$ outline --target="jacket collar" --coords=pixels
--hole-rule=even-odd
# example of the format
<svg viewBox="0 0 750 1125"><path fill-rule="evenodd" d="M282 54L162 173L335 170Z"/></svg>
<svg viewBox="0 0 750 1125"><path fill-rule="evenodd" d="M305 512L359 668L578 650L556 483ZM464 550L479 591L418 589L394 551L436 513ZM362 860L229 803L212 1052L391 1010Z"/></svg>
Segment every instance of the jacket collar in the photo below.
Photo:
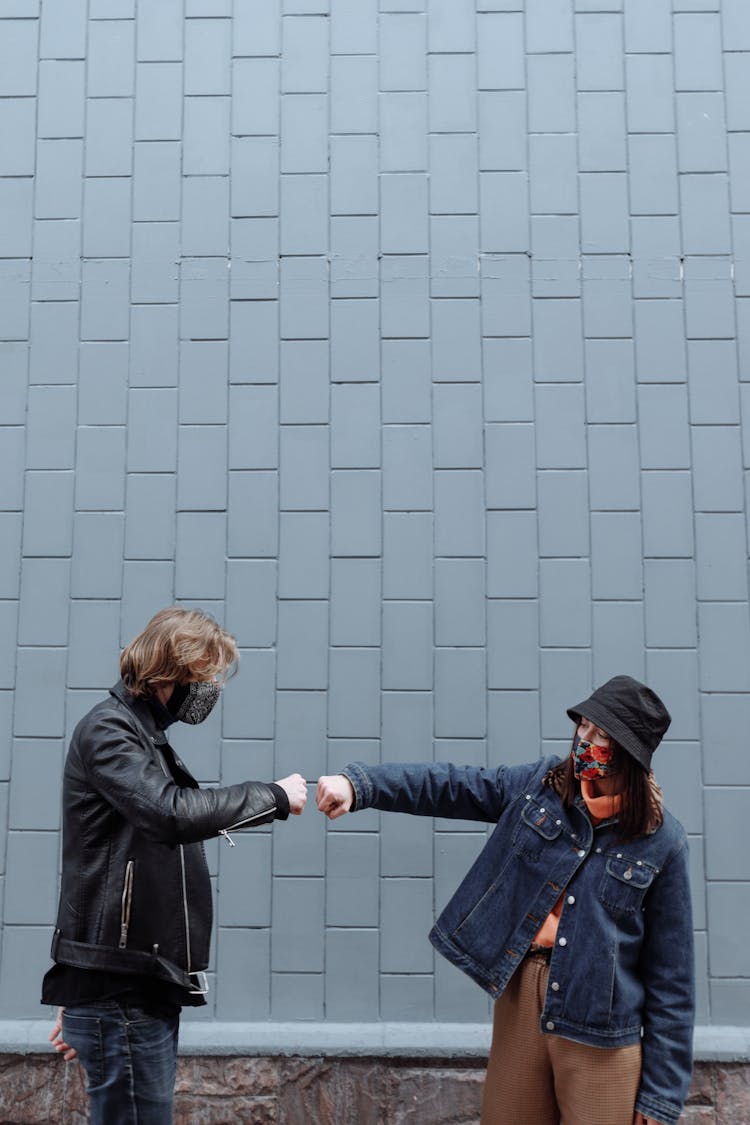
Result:
<svg viewBox="0 0 750 1125"><path fill-rule="evenodd" d="M165 729L173 720L164 706L157 700L143 698L134 696L125 686L121 679L110 690L110 694L124 704L135 716L148 735L157 743L163 743L167 741L165 733Z"/></svg>

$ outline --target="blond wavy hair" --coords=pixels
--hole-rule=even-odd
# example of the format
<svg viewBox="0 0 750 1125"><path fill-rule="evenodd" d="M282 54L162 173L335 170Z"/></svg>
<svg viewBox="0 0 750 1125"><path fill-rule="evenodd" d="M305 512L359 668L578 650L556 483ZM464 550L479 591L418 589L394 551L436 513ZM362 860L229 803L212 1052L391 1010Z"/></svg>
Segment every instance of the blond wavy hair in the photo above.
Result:
<svg viewBox="0 0 750 1125"><path fill-rule="evenodd" d="M183 684L197 678L206 679L213 677L227 678L236 671L239 655L235 638L227 632L208 614L200 610L171 606L157 612L142 631L122 651L120 658L120 674L127 689L136 697L152 697L162 685Z"/></svg>

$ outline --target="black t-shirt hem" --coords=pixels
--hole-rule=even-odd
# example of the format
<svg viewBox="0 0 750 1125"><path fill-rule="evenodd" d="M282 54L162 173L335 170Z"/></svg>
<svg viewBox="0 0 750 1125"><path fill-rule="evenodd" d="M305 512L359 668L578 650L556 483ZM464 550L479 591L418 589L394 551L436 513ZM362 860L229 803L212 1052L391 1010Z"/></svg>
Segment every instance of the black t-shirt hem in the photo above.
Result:
<svg viewBox="0 0 750 1125"><path fill-rule="evenodd" d="M203 1006L206 1002L205 997L156 978L83 969L57 963L48 971L43 980L41 1003L56 1006L70 1007L109 1001L117 1001L141 1008L150 1014L162 1016L178 1015L182 1007Z"/></svg>

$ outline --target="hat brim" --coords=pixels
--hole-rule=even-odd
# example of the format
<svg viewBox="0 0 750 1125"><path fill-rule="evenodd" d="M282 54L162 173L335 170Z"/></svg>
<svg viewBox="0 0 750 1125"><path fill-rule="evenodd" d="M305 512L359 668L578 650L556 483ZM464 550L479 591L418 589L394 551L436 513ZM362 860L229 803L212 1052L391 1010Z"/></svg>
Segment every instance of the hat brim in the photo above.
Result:
<svg viewBox="0 0 750 1125"><path fill-rule="evenodd" d="M625 724L624 724L604 706L594 699L589 699L574 707L566 710L568 715L576 724L583 715L593 722L608 734L620 746L625 750L646 770L650 770L653 752L644 746Z"/></svg>

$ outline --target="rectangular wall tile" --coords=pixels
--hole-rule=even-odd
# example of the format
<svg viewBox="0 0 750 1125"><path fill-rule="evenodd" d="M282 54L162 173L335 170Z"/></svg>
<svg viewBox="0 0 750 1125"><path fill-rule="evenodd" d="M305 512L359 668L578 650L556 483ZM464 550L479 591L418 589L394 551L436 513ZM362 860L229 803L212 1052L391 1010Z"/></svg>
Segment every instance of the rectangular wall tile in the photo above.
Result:
<svg viewBox="0 0 750 1125"><path fill-rule="evenodd" d="M591 644L590 617L580 609L590 602L592 578L587 559L541 559L539 566L540 581L539 604L540 642L545 647L585 647Z"/></svg>
<svg viewBox="0 0 750 1125"><path fill-rule="evenodd" d="M274 756L274 771L276 776L302 771L311 778L326 771L327 731L327 697L324 690L307 690L285 689L276 691L276 718ZM300 745L305 742L305 757L300 758Z"/></svg>
<svg viewBox="0 0 750 1125"><path fill-rule="evenodd" d="M76 598L120 598L122 590L122 563L124 552L124 515L120 512L97 512L76 512L74 528L74 546L71 573L71 597Z"/></svg>
<svg viewBox="0 0 750 1125"><path fill-rule="evenodd" d="M230 557L275 557L278 549L278 473L274 471L245 471L229 473L228 506L228 533L227 550Z"/></svg>
<svg viewBox="0 0 750 1125"><path fill-rule="evenodd" d="M331 475L331 553L337 556L378 556L381 551L381 532L379 515L382 489L381 474L374 470L335 470Z"/></svg>
<svg viewBox="0 0 750 1125"><path fill-rule="evenodd" d="M274 725L273 689L275 678L275 653L271 651L252 649L241 650L240 667L232 685L232 692L227 694L223 702L223 737L230 739L265 739L274 737Z"/></svg>
<svg viewBox="0 0 750 1125"><path fill-rule="evenodd" d="M331 463L333 468L378 468L380 464L380 403L379 388L374 384L343 383L334 385L331 391Z"/></svg>
<svg viewBox="0 0 750 1125"><path fill-rule="evenodd" d="M382 731L381 740L383 757L388 760L404 760L405 756L422 760L430 760L433 744L433 692L389 691L382 694Z"/></svg>
<svg viewBox="0 0 750 1125"><path fill-rule="evenodd" d="M329 1018L336 1020L360 1020L370 1018L378 1003L379 990L378 961L379 939L375 929L342 929L326 928L326 956L328 963L342 966L342 973L326 979L325 1010ZM344 984L344 975L349 983Z"/></svg>
<svg viewBox="0 0 750 1125"><path fill-rule="evenodd" d="M177 505L179 511L225 511L227 500L227 430L221 426L179 426L178 442Z"/></svg>
<svg viewBox="0 0 750 1125"><path fill-rule="evenodd" d="M642 682L646 679L646 659L644 635L643 603L639 601L610 601L594 601L592 611L593 676L595 684L605 682L614 675L627 674Z"/></svg>
<svg viewBox="0 0 750 1125"><path fill-rule="evenodd" d="M378 128L378 58L355 54L331 56L330 99L331 126L334 133L376 133Z"/></svg>
<svg viewBox="0 0 750 1125"><path fill-rule="evenodd" d="M376 928L378 921L379 842L376 834L347 832L330 833L327 845L326 918L327 926L334 927L367 926Z"/></svg>
<svg viewBox="0 0 750 1125"><path fill-rule="evenodd" d="M642 596L643 583L640 547L640 515L636 512L595 512L591 518L591 544L592 594L594 598L637 599Z"/></svg>
<svg viewBox="0 0 750 1125"><path fill-rule="evenodd" d="M534 600L509 600L493 599L488 604L487 617L488 639L488 688L535 690L539 687L539 649L540 637L539 604Z"/></svg>
<svg viewBox="0 0 750 1125"><path fill-rule="evenodd" d="M697 644L695 602L696 580L695 569L692 560L668 559L649 559L644 563L644 578L646 621L646 643L653 648L677 647L686 648L693 647Z"/></svg>
<svg viewBox="0 0 750 1125"><path fill-rule="evenodd" d="M31 925L49 925L52 920L55 904L58 843L57 834L53 832L11 831L8 835L7 871L4 900L4 917L6 925L25 923ZM29 870L34 870L34 879L28 879Z"/></svg>
<svg viewBox="0 0 750 1125"><path fill-rule="evenodd" d="M747 614L747 606L739 606L730 602L706 602L698 606L698 624L701 640L699 653L700 663L700 686L702 691L747 691L749 678L745 658L750 642Z"/></svg>
<svg viewBox="0 0 750 1125"><path fill-rule="evenodd" d="M432 576L433 560L433 516L431 512L386 512L383 517L383 597L388 598L428 598L432 596L433 580Z"/></svg>
<svg viewBox="0 0 750 1125"><path fill-rule="evenodd" d="M105 689L115 682L120 619L119 606L115 600L99 601L82 599L72 601L70 612L70 633L68 663L68 684L75 688L96 688Z"/></svg>
<svg viewBox="0 0 750 1125"><path fill-rule="evenodd" d="M332 645L365 646L376 646L380 644L381 590L381 571L379 559L340 558L331 560L330 637Z"/></svg>
<svg viewBox="0 0 750 1125"><path fill-rule="evenodd" d="M382 444L383 470L383 506L386 511L429 511L434 507L433 466L433 454L430 429L424 425L389 425L383 429Z"/></svg>
<svg viewBox="0 0 750 1125"><path fill-rule="evenodd" d="M277 683L280 688L307 689L321 689L327 686L327 673L326 654L328 643L328 602L311 600L289 601L281 600L278 609L278 644Z"/></svg>
<svg viewBox="0 0 750 1125"><path fill-rule="evenodd" d="M485 622L485 595L486 581L484 561L479 559L437 559L435 565L435 643L440 646L480 646L484 644L486 631Z"/></svg>
<svg viewBox="0 0 750 1125"><path fill-rule="evenodd" d="M379 22L379 67L380 86L383 91L425 90L427 82L426 55L426 44L427 22L423 13L408 13L382 13Z"/></svg>
<svg viewBox="0 0 750 1125"><path fill-rule="evenodd" d="M329 709L328 728L330 736L347 738L358 737L370 738L378 737L380 722L380 663L378 650L366 648L332 648L329 657Z"/></svg>
<svg viewBox="0 0 750 1125"><path fill-rule="evenodd" d="M224 512L196 512L184 511L177 514L175 573L175 590L177 597L191 599L196 597L223 598L225 586L224 565L226 554L226 516Z"/></svg>
<svg viewBox="0 0 750 1125"><path fill-rule="evenodd" d="M64 648L54 647L30 647L18 649L18 654L14 717L14 733L19 737L61 738L64 733L64 695L59 686L65 682L66 652ZM46 692L47 706L40 710L38 703L40 692Z"/></svg>
<svg viewBox="0 0 750 1125"><path fill-rule="evenodd" d="M382 898L381 917L380 967L382 972L397 972L401 973L428 972L432 971L433 953L424 935L432 923L432 885L430 880L410 878L382 880L381 889ZM405 909L416 921L413 931L410 927L408 936L404 935L402 921Z"/></svg>
<svg viewBox="0 0 750 1125"><path fill-rule="evenodd" d="M485 549L485 523L483 510L482 479L478 471L442 470L435 474L435 551L438 556L481 556Z"/></svg>
<svg viewBox="0 0 750 1125"><path fill-rule="evenodd" d="M529 260L526 254L507 255L482 255L480 266L480 291L482 298L481 318L483 335L493 337L530 337L532 320L531 309L532 292ZM495 347L486 340L485 347ZM523 343L516 339L515 344Z"/></svg>
<svg viewBox="0 0 750 1125"><path fill-rule="evenodd" d="M395 688L406 690L431 690L433 678L433 608L431 602L411 602L399 601L383 603L383 619L382 654L383 662L382 685L384 690Z"/></svg>

